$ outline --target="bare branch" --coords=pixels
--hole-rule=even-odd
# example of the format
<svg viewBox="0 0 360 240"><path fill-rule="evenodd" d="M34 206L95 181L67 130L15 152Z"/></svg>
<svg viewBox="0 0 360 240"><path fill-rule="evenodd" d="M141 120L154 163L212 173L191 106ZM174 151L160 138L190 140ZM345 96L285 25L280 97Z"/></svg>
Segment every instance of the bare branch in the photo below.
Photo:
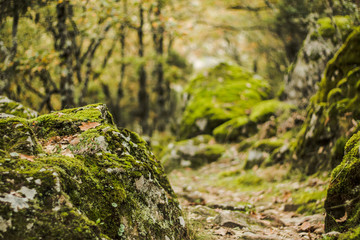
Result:
<svg viewBox="0 0 360 240"><path fill-rule="evenodd" d="M235 6L231 6L227 9L238 10L242 10L256 12L268 10L271 9L267 6L264 6L256 7L240 5L233 5Z"/></svg>

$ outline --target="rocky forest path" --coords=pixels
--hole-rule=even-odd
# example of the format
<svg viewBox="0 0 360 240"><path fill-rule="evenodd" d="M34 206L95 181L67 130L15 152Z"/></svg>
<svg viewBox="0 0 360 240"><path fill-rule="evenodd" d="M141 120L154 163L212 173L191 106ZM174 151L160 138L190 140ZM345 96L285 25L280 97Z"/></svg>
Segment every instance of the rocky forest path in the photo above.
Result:
<svg viewBox="0 0 360 240"><path fill-rule="evenodd" d="M267 240L290 239L294 240L301 239L323 239L324 227L324 212L322 208L327 185L326 181L316 178L305 179L301 181L295 180L290 180L286 168L279 166L266 169L253 169L246 172L238 170L239 162L225 159L205 166L197 170L189 169L176 170L169 174L170 181L180 200L194 239L252 239Z"/></svg>

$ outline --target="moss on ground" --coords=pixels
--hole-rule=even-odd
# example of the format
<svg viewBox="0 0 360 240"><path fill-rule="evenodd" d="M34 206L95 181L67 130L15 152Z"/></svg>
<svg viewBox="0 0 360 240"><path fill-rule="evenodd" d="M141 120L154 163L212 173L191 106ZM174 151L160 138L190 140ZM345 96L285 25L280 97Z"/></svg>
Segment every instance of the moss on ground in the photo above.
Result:
<svg viewBox="0 0 360 240"><path fill-rule="evenodd" d="M41 116L37 118L28 120L17 118L0 119L1 130L4 137L0 141L1 152L0 157L0 222L1 228L0 239L38 239L42 238L61 239L169 239L185 239L187 235L179 204L160 163L149 150L146 142L136 134L125 129L118 129L113 123L111 115L104 105L98 104L75 109L70 109Z"/></svg>
<svg viewBox="0 0 360 240"><path fill-rule="evenodd" d="M294 193L292 196L294 204L298 204L300 206L297 210L298 213L303 214L309 215L318 214L318 213L322 214L324 213L323 202L325 200L326 194L326 190L316 190L314 191L303 191Z"/></svg>

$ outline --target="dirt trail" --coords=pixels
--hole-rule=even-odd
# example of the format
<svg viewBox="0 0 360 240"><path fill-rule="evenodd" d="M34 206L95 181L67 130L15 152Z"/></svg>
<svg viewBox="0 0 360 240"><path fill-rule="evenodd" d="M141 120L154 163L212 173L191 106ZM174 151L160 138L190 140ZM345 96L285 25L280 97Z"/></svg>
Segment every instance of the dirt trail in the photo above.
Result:
<svg viewBox="0 0 360 240"><path fill-rule="evenodd" d="M288 182L279 181L264 185L263 189L254 186L250 186L244 191L224 185L225 182L219 184L219 174L225 170L232 169L238 163L222 161L213 163L198 170L186 169L174 171L168 176L175 191L179 196L181 204L189 223L196 233L196 239L254 239L265 240L290 239L294 240L301 239L322 239L323 229L324 214L320 213L306 216L295 212L300 204L293 204L293 192L297 189L305 189L310 192L314 189L326 189L326 182L318 179L311 179L305 182L287 181ZM273 174L278 174L277 170L274 167Z"/></svg>

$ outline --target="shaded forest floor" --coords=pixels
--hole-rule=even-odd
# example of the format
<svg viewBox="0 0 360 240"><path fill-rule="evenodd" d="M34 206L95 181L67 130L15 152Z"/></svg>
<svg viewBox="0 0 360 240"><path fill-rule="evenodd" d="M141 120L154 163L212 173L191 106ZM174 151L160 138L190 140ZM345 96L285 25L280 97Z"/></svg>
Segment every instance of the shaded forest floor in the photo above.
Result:
<svg viewBox="0 0 360 240"><path fill-rule="evenodd" d="M170 181L179 198L189 226L193 239L311 239L321 239L324 232L324 213L323 204L326 196L327 180L327 173L322 176L306 178L299 175L290 175L286 166L274 166L263 169L254 168L247 171L240 170L242 159L237 160L223 159L196 170L192 169L175 170L169 174Z"/></svg>

